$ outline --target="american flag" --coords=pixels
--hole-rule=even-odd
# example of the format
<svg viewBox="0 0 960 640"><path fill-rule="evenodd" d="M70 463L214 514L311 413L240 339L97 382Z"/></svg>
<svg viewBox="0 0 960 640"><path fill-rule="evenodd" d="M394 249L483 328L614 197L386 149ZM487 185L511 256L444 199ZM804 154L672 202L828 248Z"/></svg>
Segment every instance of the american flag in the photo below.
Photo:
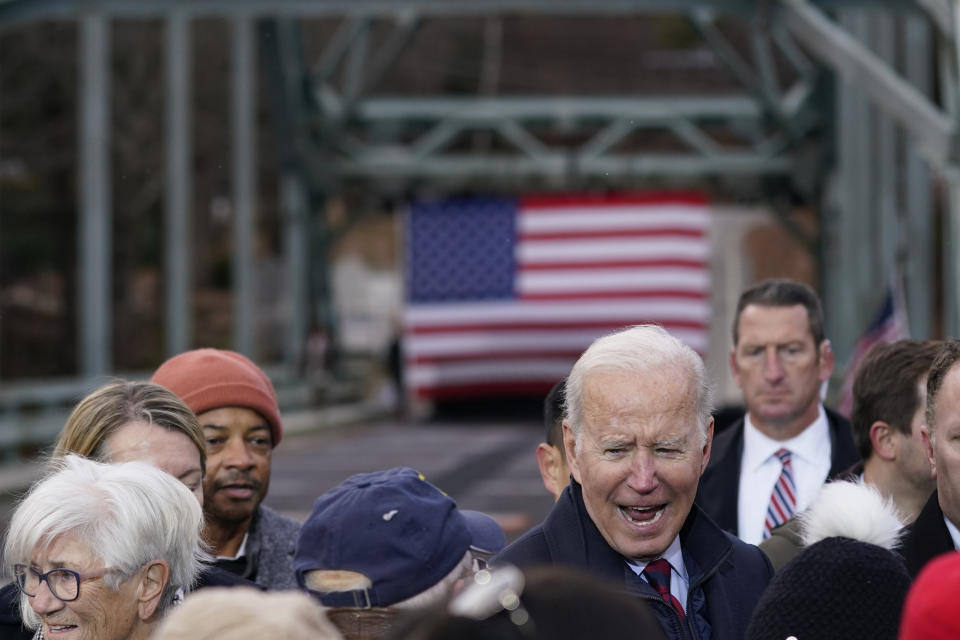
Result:
<svg viewBox="0 0 960 640"><path fill-rule="evenodd" d="M542 394L567 373L579 355L597 337L628 325L656 322L702 354L706 352L710 312L709 217L706 199L698 194L639 194L592 196L546 196L517 199L469 198L416 204L409 210L406 232L407 259L406 272L407 298L404 333L405 380L408 391L418 398L431 400L477 396Z"/></svg>
<svg viewBox="0 0 960 640"><path fill-rule="evenodd" d="M901 291L895 280L888 286L881 304L865 333L858 339L847 367L836 411L847 417L851 415L853 403L853 385L858 367L872 347L877 344L893 342L900 339L909 337L909 327Z"/></svg>

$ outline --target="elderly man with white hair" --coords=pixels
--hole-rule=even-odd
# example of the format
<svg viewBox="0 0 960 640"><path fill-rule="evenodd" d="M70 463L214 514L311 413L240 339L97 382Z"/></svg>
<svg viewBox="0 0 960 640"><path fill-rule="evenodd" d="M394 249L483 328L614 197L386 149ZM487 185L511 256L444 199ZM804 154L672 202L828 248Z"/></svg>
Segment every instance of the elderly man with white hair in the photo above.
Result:
<svg viewBox="0 0 960 640"><path fill-rule="evenodd" d="M13 513L4 548L4 568L21 591L21 614L26 625L36 630L35 639L92 640L147 640L174 599L193 584L200 570L202 513L199 502L182 482L153 466L139 462L109 465L72 455L53 462L50 474L34 485Z"/></svg>
<svg viewBox="0 0 960 640"><path fill-rule="evenodd" d="M743 637L751 613L773 572L763 553L721 530L693 503L699 479L709 460L713 429L712 394L700 356L659 326L640 325L597 339L578 359L567 380L564 444L573 479L544 521L504 550L495 561L525 566L552 564L579 567L624 587L649 603L668 639L709 638L721 640Z"/></svg>

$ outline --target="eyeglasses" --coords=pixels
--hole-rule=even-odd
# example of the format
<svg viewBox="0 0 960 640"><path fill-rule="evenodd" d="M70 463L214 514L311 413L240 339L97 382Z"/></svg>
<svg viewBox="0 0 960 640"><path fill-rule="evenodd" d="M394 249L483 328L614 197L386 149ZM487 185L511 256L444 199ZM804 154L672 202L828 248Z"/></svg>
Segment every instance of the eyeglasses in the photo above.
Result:
<svg viewBox="0 0 960 640"><path fill-rule="evenodd" d="M83 574L70 569L62 568L54 569L45 573L41 573L32 568L22 564L15 564L14 569L14 575L15 581L20 591L29 597L35 597L39 591L41 583L46 581L51 594L61 601L68 602L76 600L79 596L79 590L81 582L99 578L116 570L107 568Z"/></svg>
<svg viewBox="0 0 960 640"><path fill-rule="evenodd" d="M494 569L478 571L474 576L473 583L464 588L450 603L448 609L451 614L478 620L484 620L505 611L510 621L526 635L532 635L533 623L521 600L525 581L523 573L517 568L511 565L503 565Z"/></svg>
<svg viewBox="0 0 960 640"><path fill-rule="evenodd" d="M487 552L471 547L470 550L472 559L470 577L474 576L477 572L488 569L489 561L495 554L492 552Z"/></svg>

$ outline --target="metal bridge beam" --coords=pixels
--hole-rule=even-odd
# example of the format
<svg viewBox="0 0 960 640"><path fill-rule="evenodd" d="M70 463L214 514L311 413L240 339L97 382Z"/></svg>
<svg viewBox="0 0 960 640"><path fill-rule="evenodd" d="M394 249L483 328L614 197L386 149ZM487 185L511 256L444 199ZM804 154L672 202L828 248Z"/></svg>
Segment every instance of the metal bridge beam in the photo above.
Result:
<svg viewBox="0 0 960 640"><path fill-rule="evenodd" d="M106 375L112 369L112 244L111 239L112 203L110 185L110 19L103 13L91 10L80 17L80 52L80 161L78 175L78 189L80 196L80 215L78 241L80 292L77 302L79 313L78 338L81 375L90 378Z"/></svg>
<svg viewBox="0 0 960 640"><path fill-rule="evenodd" d="M642 13L662 13L679 14L707 6L727 14L750 14L766 3L761 0L6 0L0 2L0 23L11 23L42 19L73 18L81 11L95 7L111 16L135 18L158 17L175 8L183 9L195 17L245 14L249 17L285 17L394 16L400 11L411 10L426 16L480 16L496 14L623 15ZM818 0L817 5L827 8L867 7L919 11L918 1L935 17L942 15L944 0Z"/></svg>
<svg viewBox="0 0 960 640"><path fill-rule="evenodd" d="M944 166L954 159L954 136L956 129L954 120L935 106L915 88L896 74L882 59L863 46L859 41L806 0L781 0L786 24L796 38L807 46L808 50L825 64L836 71L844 81L859 88L868 96L888 115L907 130L923 156L936 166Z"/></svg>

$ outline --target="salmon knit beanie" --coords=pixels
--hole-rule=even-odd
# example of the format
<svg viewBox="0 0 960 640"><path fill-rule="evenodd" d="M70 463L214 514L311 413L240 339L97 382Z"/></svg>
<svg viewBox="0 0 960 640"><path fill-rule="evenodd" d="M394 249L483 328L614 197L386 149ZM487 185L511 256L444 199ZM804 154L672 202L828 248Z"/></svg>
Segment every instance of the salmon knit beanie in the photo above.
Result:
<svg viewBox="0 0 960 640"><path fill-rule="evenodd" d="M171 390L196 414L223 407L241 407L256 411L268 422L272 435L272 443L274 447L279 443L283 432L276 394L270 381L264 372L245 356L232 351L209 348L204 348L181 353L169 359L160 366L154 374L150 381Z"/></svg>

